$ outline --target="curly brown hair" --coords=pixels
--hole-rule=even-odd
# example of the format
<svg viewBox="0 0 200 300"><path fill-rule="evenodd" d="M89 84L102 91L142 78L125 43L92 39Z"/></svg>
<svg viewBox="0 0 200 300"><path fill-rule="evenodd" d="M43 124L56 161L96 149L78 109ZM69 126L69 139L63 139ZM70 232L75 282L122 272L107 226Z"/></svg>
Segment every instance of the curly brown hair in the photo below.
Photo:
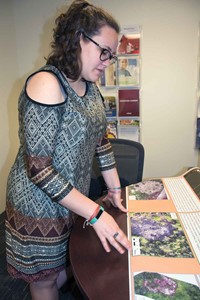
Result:
<svg viewBox="0 0 200 300"><path fill-rule="evenodd" d="M83 31L86 34L91 37L99 33L101 28L106 25L110 26L112 28L119 34L120 29L119 25L115 19L108 13L101 8L93 5L87 1L83 0L74 0L66 12L61 14L55 21L56 26L53 32L53 40L51 44L52 50L50 54L47 59L47 63L55 66L65 74L69 78L73 80L77 80L81 73L82 65L80 59L80 54L81 50L80 43L80 36Z"/></svg>

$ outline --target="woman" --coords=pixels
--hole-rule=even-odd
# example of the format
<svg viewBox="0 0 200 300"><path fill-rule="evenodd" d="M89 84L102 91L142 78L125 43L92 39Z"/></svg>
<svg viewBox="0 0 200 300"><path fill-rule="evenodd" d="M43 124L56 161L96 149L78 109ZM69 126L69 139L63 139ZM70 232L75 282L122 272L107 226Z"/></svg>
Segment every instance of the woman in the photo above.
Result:
<svg viewBox="0 0 200 300"><path fill-rule="evenodd" d="M57 18L53 36L52 51L47 60L47 64L27 78L19 99L19 128L20 148L15 162L8 177L6 214L7 212L6 230L7 254L8 271L12 276L23 279L30 283L30 289L33 300L45 300L58 299L58 288L62 286L67 278L65 267L69 265L68 248L69 237L76 215L80 215L86 219L86 224L92 225L107 252L111 251L110 244L121 253L130 248L130 242L111 216L95 203L87 197L89 188L93 156L96 152L102 173L108 188L108 200L122 211L127 212L122 205L120 184L110 143L106 138L106 120L101 95L95 83L105 68L116 59L114 55L118 40L119 26L109 14L87 2L79 0L73 2L66 13L62 14Z"/></svg>

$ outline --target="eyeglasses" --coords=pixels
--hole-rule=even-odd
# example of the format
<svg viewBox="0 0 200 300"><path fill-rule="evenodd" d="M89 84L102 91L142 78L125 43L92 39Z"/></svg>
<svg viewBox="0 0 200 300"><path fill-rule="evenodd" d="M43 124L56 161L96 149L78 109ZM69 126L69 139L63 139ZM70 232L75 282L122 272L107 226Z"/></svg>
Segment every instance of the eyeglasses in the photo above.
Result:
<svg viewBox="0 0 200 300"><path fill-rule="evenodd" d="M98 47L101 51L100 55L100 59L101 61L105 61L109 59L110 60L110 64L114 64L117 60L117 56L113 55L110 50L107 49L102 47L96 42L94 40L84 33L83 34L84 36Z"/></svg>

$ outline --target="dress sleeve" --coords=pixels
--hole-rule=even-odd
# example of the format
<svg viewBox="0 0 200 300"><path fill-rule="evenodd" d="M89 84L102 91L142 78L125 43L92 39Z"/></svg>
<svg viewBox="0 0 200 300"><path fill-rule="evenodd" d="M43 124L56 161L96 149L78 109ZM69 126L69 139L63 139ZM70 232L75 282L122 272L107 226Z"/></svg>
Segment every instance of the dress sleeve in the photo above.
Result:
<svg viewBox="0 0 200 300"><path fill-rule="evenodd" d="M114 154L112 150L112 148L111 143L110 143L106 133L105 135L101 140L98 145L97 145L95 154L101 171L105 171L113 168L117 166L116 165Z"/></svg>
<svg viewBox="0 0 200 300"><path fill-rule="evenodd" d="M54 201L59 201L62 199L72 190L73 186L55 168L53 159L56 152L55 144L56 146L56 138L61 127L61 118L63 114L63 105L43 105L30 101L29 101L21 111L21 123L23 128L22 135L22 141L24 148L27 171L28 176L31 181Z"/></svg>

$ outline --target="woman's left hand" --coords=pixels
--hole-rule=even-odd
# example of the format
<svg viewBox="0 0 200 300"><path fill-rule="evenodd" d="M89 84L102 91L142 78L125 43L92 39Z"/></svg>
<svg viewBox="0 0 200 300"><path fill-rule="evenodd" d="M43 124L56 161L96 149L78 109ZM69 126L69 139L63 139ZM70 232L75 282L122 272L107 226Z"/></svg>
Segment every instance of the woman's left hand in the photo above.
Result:
<svg viewBox="0 0 200 300"><path fill-rule="evenodd" d="M118 208L123 212L128 212L128 210L122 205L123 199L121 197L121 190L116 191L112 192L113 191L108 191L108 193L104 199L103 198L103 202L109 201L113 206Z"/></svg>

